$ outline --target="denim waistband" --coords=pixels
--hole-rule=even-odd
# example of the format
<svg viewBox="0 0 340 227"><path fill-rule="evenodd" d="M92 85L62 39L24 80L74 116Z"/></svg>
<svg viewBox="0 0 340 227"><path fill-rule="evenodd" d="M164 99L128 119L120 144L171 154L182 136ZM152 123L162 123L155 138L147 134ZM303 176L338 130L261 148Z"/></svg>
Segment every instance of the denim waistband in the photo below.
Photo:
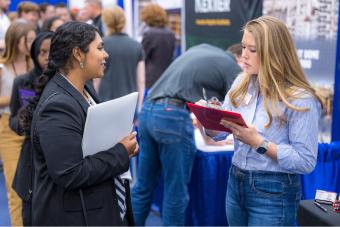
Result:
<svg viewBox="0 0 340 227"><path fill-rule="evenodd" d="M180 99L174 98L165 97L163 98L159 98L155 100L152 101L153 103L158 104L167 104L175 106L179 108L187 109L186 102L186 101Z"/></svg>
<svg viewBox="0 0 340 227"><path fill-rule="evenodd" d="M270 178L285 179L290 182L295 181L292 179L295 179L297 177L299 177L298 174L294 174L279 172L266 171L258 170L244 170L234 165L232 165L232 171L236 176L246 178Z"/></svg>

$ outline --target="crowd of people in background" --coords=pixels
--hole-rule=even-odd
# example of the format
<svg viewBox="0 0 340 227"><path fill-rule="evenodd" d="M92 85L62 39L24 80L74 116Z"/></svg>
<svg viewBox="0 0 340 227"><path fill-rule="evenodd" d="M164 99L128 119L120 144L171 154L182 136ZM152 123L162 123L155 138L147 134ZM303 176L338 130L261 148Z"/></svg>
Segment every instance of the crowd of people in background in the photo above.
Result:
<svg viewBox="0 0 340 227"><path fill-rule="evenodd" d="M23 110L36 95L40 77L48 65L51 39L59 27L71 21L77 21L93 25L103 39L103 43L108 54L106 62L105 76L101 78L93 78L92 84L101 99L105 101L120 97L135 91L139 93L137 110L140 112L146 91L160 76L174 58L175 44L175 36L167 27L167 18L166 11L156 4L151 4L144 8L140 15L145 28L141 44L125 33L126 20L123 9L116 6L103 9L101 0L86 0L82 9L70 9L63 3L54 4L46 3L38 4L32 1L23 1L18 4L16 12L9 12L10 0L0 0L0 55L0 71L1 81L0 85L1 143L0 154L5 177L8 196L8 206L12 225L32 225L32 215L33 171L33 158L31 154L32 147L29 129L22 125L26 118Z"/></svg>
<svg viewBox="0 0 340 227"><path fill-rule="evenodd" d="M249 22L245 28L242 43L234 45L225 50L205 44L194 47L175 60L175 35L167 26L167 12L157 4L152 3L142 8L140 18L144 25L141 43L135 40L124 32L126 21L123 9L117 6L103 9L101 0L85 0L84 7L78 10L71 10L64 4L35 3L30 1L23 1L18 4L17 11L9 13L10 0L0 0L0 153L8 196L8 206L12 225L143 225L150 210L153 192L162 170L164 177L163 225L185 225L185 208L189 200L188 186L193 165L195 152L194 130L186 102L196 102L206 96L218 98L228 110L234 110L244 114L246 119L258 125L241 128L231 122L224 121L220 122L234 133L235 151L228 187L226 207L231 225L260 224L261 219L275 217L285 212L290 216L266 224L271 225L293 224L299 197L288 198L289 209L277 209L269 215L263 211L264 203L274 207L283 200L273 202L254 200L260 214L256 219L242 209L253 204L243 204L238 195L243 190L236 187L245 180L237 178L241 174L258 176L261 181L266 177L285 185L283 188L266 187L272 183L262 183L262 189L274 194L276 190L289 190L296 196L301 191L297 174L310 172L315 166L318 107L318 98L306 80L298 60L287 28L279 21L270 17L263 17ZM134 131L112 148L87 157L82 157L81 141L88 107L100 102L114 99L138 91L139 138L141 147L136 184L130 197L130 185L120 175L129 168L129 159L137 154L139 149ZM205 130L201 127L201 132L206 141L225 139L226 133ZM301 142L301 122L291 117L296 115L301 120L308 116L312 123L303 132L311 135ZM278 49L287 48L275 54L275 66L269 60L270 48ZM288 123L296 128L294 132L287 130L278 135L274 133ZM267 40L285 34L285 43L280 39L275 40L275 45ZM279 109L283 108L289 114L285 119ZM245 161L247 157L251 157L250 167ZM276 92L270 92L275 84ZM244 196L253 196L245 191ZM270 169L274 174L264 172Z"/></svg>

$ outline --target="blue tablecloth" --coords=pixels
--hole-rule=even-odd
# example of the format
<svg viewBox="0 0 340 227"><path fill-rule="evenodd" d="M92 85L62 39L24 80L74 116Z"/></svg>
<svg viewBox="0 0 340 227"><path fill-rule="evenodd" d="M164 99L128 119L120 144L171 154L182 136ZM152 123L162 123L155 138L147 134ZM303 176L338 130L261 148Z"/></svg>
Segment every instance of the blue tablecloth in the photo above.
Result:
<svg viewBox="0 0 340 227"><path fill-rule="evenodd" d="M194 226L221 225L227 225L227 221L225 213L225 207L226 189L228 178L228 174L231 163L233 152L206 152L198 151L196 157L189 188L190 194L190 201L187 210L187 216L186 225Z"/></svg>
<svg viewBox="0 0 340 227"><path fill-rule="evenodd" d="M228 173L231 163L233 152L207 152L197 151L197 153L193 169L191 180L189 187L190 193L190 202L187 211L187 216L186 225L195 226L205 225L214 226L228 225L225 212L225 203L226 189L228 177ZM320 144L319 147L317 164L315 170L310 174L302 176L303 199L310 199L314 198L316 189L321 189L340 193L340 143L333 143L329 144ZM154 209L158 209L161 213L162 191L162 186L157 189L153 207Z"/></svg>
<svg viewBox="0 0 340 227"><path fill-rule="evenodd" d="M302 176L303 199L314 199L316 190L317 189L335 192L340 193L340 142L336 142L328 144L319 144L317 165L312 173Z"/></svg>

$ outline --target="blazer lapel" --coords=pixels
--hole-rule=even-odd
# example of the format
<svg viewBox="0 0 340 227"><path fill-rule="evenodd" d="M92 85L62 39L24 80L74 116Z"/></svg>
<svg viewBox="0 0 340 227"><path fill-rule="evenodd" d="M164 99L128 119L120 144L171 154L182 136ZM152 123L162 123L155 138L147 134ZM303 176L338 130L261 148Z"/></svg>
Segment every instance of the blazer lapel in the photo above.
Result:
<svg viewBox="0 0 340 227"><path fill-rule="evenodd" d="M87 113L87 110L89 106L89 105L84 98L79 92L79 91L70 84L62 75L58 73L58 74L53 77L53 80L63 89L74 98L75 98L82 108L86 116Z"/></svg>

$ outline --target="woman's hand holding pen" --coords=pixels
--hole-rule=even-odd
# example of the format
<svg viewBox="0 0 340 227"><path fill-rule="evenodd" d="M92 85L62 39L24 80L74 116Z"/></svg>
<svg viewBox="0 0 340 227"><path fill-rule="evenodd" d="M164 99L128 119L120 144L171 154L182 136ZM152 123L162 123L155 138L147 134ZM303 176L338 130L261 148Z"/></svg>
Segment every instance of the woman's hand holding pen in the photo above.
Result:
<svg viewBox="0 0 340 227"><path fill-rule="evenodd" d="M208 107L212 107L212 108L216 107L217 109L221 109L220 108L222 105L221 101L220 103L219 100L216 98L214 97L209 100L204 100L202 99L196 102L195 104L198 105Z"/></svg>
<svg viewBox="0 0 340 227"><path fill-rule="evenodd" d="M198 100L200 101L195 102L196 105L205 106L207 106L207 101L202 99Z"/></svg>
<svg viewBox="0 0 340 227"><path fill-rule="evenodd" d="M220 131L205 129L204 130L205 134L210 137L213 137L219 134L220 132ZM198 101L194 104L206 107L208 106L208 101L202 99ZM220 102L216 103L218 102L212 104L218 105L222 105L221 104ZM215 101L214 99L213 101Z"/></svg>
<svg viewBox="0 0 340 227"><path fill-rule="evenodd" d="M256 128L249 124L248 123L246 128L237 124L233 122L222 119L220 123L222 125L227 128L231 130L235 139L240 140L240 141L249 145L254 148L260 146L263 141L263 139L261 135L257 132Z"/></svg>
<svg viewBox="0 0 340 227"><path fill-rule="evenodd" d="M132 132L132 133L121 140L120 143L122 143L126 150L130 158L131 157L136 156L138 154L139 148L137 141L136 134L137 136L137 132Z"/></svg>

